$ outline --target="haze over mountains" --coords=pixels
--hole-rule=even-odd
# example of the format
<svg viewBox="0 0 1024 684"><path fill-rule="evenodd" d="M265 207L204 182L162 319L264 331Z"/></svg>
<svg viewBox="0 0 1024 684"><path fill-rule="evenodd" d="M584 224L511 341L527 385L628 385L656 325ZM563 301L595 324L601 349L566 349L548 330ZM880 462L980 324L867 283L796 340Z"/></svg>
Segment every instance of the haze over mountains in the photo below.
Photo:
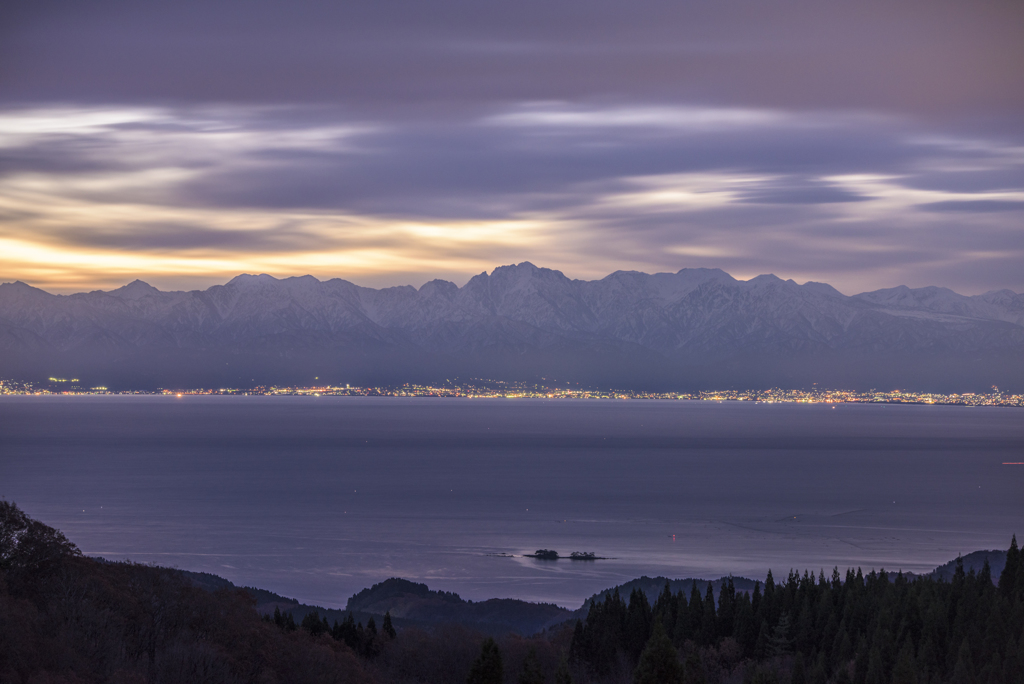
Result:
<svg viewBox="0 0 1024 684"><path fill-rule="evenodd" d="M203 291L162 292L140 281L109 292L53 295L20 282L0 284L0 376L29 380L56 375L81 378L83 384L141 388L333 383L360 385L481 378L662 390L811 386L949 391L1024 390L1024 295L1005 290L965 297L945 288L891 288L848 297L824 283L797 284L767 274L743 282L718 269L683 269L676 273L616 272L598 281L572 280L558 272L525 262L478 275L462 287L437 279L419 287L365 288L337 278L322 282L311 276L277 279L267 275L243 275Z"/></svg>

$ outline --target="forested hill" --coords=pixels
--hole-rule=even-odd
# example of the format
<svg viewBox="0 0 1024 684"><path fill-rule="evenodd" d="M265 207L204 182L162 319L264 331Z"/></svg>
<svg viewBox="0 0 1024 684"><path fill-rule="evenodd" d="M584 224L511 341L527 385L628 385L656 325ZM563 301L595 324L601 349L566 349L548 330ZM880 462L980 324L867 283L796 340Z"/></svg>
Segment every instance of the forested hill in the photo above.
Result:
<svg viewBox="0 0 1024 684"><path fill-rule="evenodd" d="M455 624L494 636L512 633L529 636L574 618L576 613L553 604L534 603L515 599L491 599L483 601L466 601L453 592L432 591L426 585L394 577L363 590L350 598L344 610L308 605L266 590L252 587L239 588L228 580L212 574L182 571L183 575L194 585L208 591L244 589L254 600L256 609L260 614L272 614L277 611L299 623L309 614L314 612L329 623L343 622L350 613L355 621L364 623L374 617L379 624L385 614L389 614L394 625L399 629L412 627L425 628L440 624Z"/></svg>
<svg viewBox="0 0 1024 684"><path fill-rule="evenodd" d="M395 596L424 594L427 599L469 604L456 597L400 580L375 586L353 597L350 608L386 608L385 614L357 622L352 612L335 622L313 608L300 620L278 608L262 616L256 601L290 601L268 592L260 599L216 576L87 558L60 532L30 518L12 504L0 500L0 682L43 684L205 682L210 683L347 682L593 683L697 683L927 684L938 683L1024 683L1024 561L1014 538L995 584L986 557L978 572L956 561L950 580L859 571L817 575L791 573L777 584L772 577L741 592L732 578L706 584L703 593L691 582L690 593L666 583L653 599L635 587L628 597L617 591L593 602L583 618L528 638L508 633L496 640L465 626L437 623L426 629L401 625L384 605Z"/></svg>

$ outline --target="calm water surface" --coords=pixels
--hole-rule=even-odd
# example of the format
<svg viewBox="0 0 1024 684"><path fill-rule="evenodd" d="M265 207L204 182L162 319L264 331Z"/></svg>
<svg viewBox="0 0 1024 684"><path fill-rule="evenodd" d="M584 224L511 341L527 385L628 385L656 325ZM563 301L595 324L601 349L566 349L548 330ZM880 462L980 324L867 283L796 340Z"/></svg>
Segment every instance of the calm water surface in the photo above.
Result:
<svg viewBox="0 0 1024 684"><path fill-rule="evenodd" d="M593 592L641 575L718 577L727 573L762 578L765 572L855 566L922 571L978 548L1007 548L1011 533L1024 534L1024 467L1001 464L1024 459L1024 411L1019 409L901 406L762 405L706 402L150 396L146 397L0 397L0 496L16 502L31 515L61 529L88 554L205 571L323 605L343 606L350 594L393 575L409 578L474 599L515 597L577 606ZM531 552L539 548L595 552L612 560L543 562L488 554Z"/></svg>

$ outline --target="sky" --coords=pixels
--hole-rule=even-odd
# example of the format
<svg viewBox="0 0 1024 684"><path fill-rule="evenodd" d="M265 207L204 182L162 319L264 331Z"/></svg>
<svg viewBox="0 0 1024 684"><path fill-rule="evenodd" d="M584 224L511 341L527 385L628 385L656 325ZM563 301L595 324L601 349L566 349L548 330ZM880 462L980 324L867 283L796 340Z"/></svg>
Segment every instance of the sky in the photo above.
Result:
<svg viewBox="0 0 1024 684"><path fill-rule="evenodd" d="M19 280L58 293L115 288L138 277L162 289L208 288L243 272L343 278L376 288L446 278L461 285L480 271L525 260L589 280L618 270L673 271L686 267L718 267L744 280L766 272L798 281L826 281L848 294L900 285L941 285L969 295L1003 288L1024 290L1024 3L960 2L568 1L374 1L66 2L9 0L0 7L0 282Z"/></svg>

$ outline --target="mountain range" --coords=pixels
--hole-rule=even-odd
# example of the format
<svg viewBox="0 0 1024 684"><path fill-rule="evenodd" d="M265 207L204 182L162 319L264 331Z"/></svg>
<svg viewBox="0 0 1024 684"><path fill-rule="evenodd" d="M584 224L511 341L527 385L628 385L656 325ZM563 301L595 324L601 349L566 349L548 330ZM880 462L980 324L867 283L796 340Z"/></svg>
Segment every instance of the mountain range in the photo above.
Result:
<svg viewBox="0 0 1024 684"><path fill-rule="evenodd" d="M479 274L462 286L436 279L419 287L366 288L338 278L324 281L308 276L279 279L266 275L243 275L207 290L163 292L139 280L114 290L56 296L21 282L0 284L0 376L27 380L56 376L80 378L83 384L125 388L341 384L374 385L479 378L659 390L821 386L936 391L987 391L993 384L1010 391L1024 389L1024 296L1005 289L968 297L940 287L899 287L847 296L825 283L788 281L769 274L741 281L718 269L683 269L675 273L616 272L600 280L584 281L526 262Z"/></svg>

